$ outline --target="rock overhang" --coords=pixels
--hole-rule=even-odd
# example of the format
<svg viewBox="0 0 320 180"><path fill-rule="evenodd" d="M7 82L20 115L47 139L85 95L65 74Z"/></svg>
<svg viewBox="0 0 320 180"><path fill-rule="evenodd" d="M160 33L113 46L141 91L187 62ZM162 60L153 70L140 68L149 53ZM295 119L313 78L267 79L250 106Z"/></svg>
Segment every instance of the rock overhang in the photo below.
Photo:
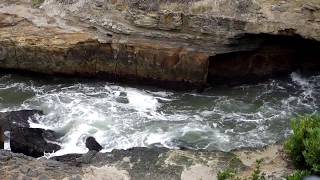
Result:
<svg viewBox="0 0 320 180"><path fill-rule="evenodd" d="M208 77L213 74L209 72L213 57L225 54L235 54L239 52L250 52L261 48L261 43L254 43L250 40L246 43L239 42L239 38L248 34L263 38L264 34L271 35L275 38L285 36L292 37L299 36L303 39L312 39L316 41L320 38L320 27L317 20L319 11L317 2L271 2L263 0L255 1L216 1L212 0L200 1L128 1L124 0L91 2L78 0L67 3L55 0L46 0L38 9L23 1L17 4L13 2L6 2L7 6L0 8L2 18L0 32L1 39L0 56L0 68L32 71L49 74L61 74L81 76L99 77L119 81L126 80L131 82L170 85L174 86L180 84L194 88L206 86L208 82ZM208 9L200 9L204 6L212 7Z"/></svg>

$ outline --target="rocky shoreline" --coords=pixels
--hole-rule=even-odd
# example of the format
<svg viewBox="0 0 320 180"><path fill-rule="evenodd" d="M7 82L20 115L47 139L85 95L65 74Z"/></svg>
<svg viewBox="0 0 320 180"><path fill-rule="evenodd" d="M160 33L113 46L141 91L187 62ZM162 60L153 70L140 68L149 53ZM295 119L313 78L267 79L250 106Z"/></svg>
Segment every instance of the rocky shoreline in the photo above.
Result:
<svg viewBox="0 0 320 180"><path fill-rule="evenodd" d="M296 70L307 71L319 71L318 53L320 49L320 1L314 0L288 1L252 0L171 0L70 0L66 1L56 0L35 1L29 0L5 0L0 2L0 69L33 72L51 75L65 75L103 78L114 81L121 81L177 88L201 88L213 84L233 84L254 81L285 74ZM237 169L239 177L248 177L253 170L257 159L264 159L261 169L269 179L279 179L293 172L291 164L283 153L281 145L271 145L262 149L238 150L231 152L219 152L197 151L185 149L173 150L160 147L138 147L126 150L114 150L109 153L101 153L92 150L85 154L71 154L49 159L43 158L44 152L57 151L60 147L58 142L59 134L49 130L30 128L29 121L36 121L33 116L41 111L27 110L27 111L0 113L0 148L4 146L4 131L10 131L10 141L11 151L0 150L0 179L123 179L215 179L218 171L230 167Z"/></svg>
<svg viewBox="0 0 320 180"><path fill-rule="evenodd" d="M20 154L13 153L8 151L0 150L0 179L37 179L41 180L50 179L68 179L72 180L77 179L114 179L112 180L121 179L147 179L180 179L185 180L198 179L209 180L216 179L217 172L231 167L238 171L238 177L249 177L254 170L256 159L265 159L261 166L261 170L268 179L280 179L287 176L293 172L293 168L285 158L280 145L274 145L258 150L238 150L230 153L222 152L214 152L183 150L170 150L162 148L134 148L126 150L114 150L109 153L99 153L91 151L84 155L67 155L50 159L42 158L38 159Z"/></svg>
<svg viewBox="0 0 320 180"><path fill-rule="evenodd" d="M282 145L272 145L259 149L245 149L228 152L183 149L175 150L165 148L155 145L151 147L138 147L125 150L114 150L109 153L99 153L102 147L91 137L87 138L86 146L90 150L85 154L69 154L49 159L44 158L44 152L52 152L58 150L59 146L54 143L58 140L53 131L38 129L33 129L29 127L29 121L36 121L35 116L43 113L41 111L27 110L2 113L0 115L0 120L2 129L10 131L10 143L11 151L0 150L0 179L68 179L72 180L77 179L170 179L215 179L217 172L226 168L233 168L237 170L239 177L248 177L252 173L257 159L264 159L261 169L269 179L278 179L286 176L292 173L292 167L286 156L282 151Z"/></svg>
<svg viewBox="0 0 320 180"><path fill-rule="evenodd" d="M97 0L93 1L77 0L64 2L57 0L47 0L36 5L29 0L7 0L0 3L0 68L41 73L52 75L57 74L104 78L114 81L123 81L134 83L149 84L166 87L185 87L194 88L203 87L209 84L220 84L250 82L284 74L297 70L319 70L320 64L317 58L320 47L320 28L319 24L320 14L320 6L319 1L293 1L245 0L226 0L222 1L204 0L167 1L163 0L150 1L138 0L131 1L121 0Z"/></svg>

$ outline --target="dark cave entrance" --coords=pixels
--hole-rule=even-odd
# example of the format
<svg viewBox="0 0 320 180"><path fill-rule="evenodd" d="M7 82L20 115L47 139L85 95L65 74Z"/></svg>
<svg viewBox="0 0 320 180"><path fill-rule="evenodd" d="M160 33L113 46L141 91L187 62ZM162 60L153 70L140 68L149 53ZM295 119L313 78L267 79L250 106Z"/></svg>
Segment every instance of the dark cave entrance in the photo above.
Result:
<svg viewBox="0 0 320 180"><path fill-rule="evenodd" d="M207 81L210 84L224 84L235 85L245 83L251 83L261 81L271 77L277 77L289 74L294 71L300 71L304 73L317 72L320 70L320 42L312 40L305 39L299 36L270 35L262 34L257 35L245 34L234 41L235 43L229 46L231 50L236 51L230 53L214 55L209 58L209 67ZM246 50L236 50L241 48Z"/></svg>

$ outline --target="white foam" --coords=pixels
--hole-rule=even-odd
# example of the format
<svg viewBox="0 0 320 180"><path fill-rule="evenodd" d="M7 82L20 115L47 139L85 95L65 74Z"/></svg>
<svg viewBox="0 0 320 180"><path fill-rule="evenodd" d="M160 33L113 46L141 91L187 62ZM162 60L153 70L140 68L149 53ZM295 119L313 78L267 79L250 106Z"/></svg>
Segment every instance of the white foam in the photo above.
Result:
<svg viewBox="0 0 320 180"><path fill-rule="evenodd" d="M301 74L297 73L298 72L295 72L291 73L291 75L292 81L303 87L309 87L310 85L309 81L308 80L308 79L302 77Z"/></svg>
<svg viewBox="0 0 320 180"><path fill-rule="evenodd" d="M87 150L84 143L85 137L92 136L104 147L103 153L115 149L126 149L139 146L147 146L158 143L169 148L177 148L176 140L180 143L186 141L187 145L193 148L222 150L227 151L240 147L255 147L275 141L279 137L286 135L289 131L280 127L276 135L268 128L272 125L277 124L279 120L287 119L295 112L308 110L312 112L318 109L317 92L315 88L319 88L316 79L301 77L297 74L293 74L291 80L295 83L290 83L274 80L268 83L229 89L222 91L211 91L201 94L145 90L108 84L101 84L79 83L71 85L58 84L44 85L34 85L29 82L11 81L12 77L0 78L0 90L11 90L15 93L32 92L34 96L25 100L19 105L4 107L0 103L1 111L6 111L24 109L36 109L43 110L46 115L37 117L38 123L30 122L32 128L51 129L65 135L58 141L63 148L59 151L46 156L53 156L71 153L85 153ZM282 96L277 97L278 93L287 93ZM311 88L310 96L306 95Z"/></svg>
<svg viewBox="0 0 320 180"><path fill-rule="evenodd" d="M129 102L130 106L132 106L135 110L140 111L145 111L143 112L150 111L156 111L158 106L159 106L158 101L158 100L151 95L147 93L139 91L135 90L137 89L133 89L129 88L131 89L127 89L127 95Z"/></svg>

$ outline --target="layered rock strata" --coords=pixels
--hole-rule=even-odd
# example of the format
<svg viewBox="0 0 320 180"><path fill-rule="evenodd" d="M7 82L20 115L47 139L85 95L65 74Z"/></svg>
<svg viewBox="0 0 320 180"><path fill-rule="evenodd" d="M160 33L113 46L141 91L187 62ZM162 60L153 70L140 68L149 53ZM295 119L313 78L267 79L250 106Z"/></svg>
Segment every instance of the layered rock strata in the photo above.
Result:
<svg viewBox="0 0 320 180"><path fill-rule="evenodd" d="M63 1L57 0L45 0L42 4L38 1L21 0L7 0L0 3L0 67L6 69L16 69L51 74L75 75L101 77L113 80L128 80L132 82L154 83L165 86L192 85L192 87L202 86L211 83L224 83L229 80L239 82L255 77L262 78L285 73L302 68L318 70L320 61L316 60L320 47L318 42L320 38L320 2L316 0L307 1L233 0L140 0L129 1L125 0L96 0L92 1L82 0Z"/></svg>

